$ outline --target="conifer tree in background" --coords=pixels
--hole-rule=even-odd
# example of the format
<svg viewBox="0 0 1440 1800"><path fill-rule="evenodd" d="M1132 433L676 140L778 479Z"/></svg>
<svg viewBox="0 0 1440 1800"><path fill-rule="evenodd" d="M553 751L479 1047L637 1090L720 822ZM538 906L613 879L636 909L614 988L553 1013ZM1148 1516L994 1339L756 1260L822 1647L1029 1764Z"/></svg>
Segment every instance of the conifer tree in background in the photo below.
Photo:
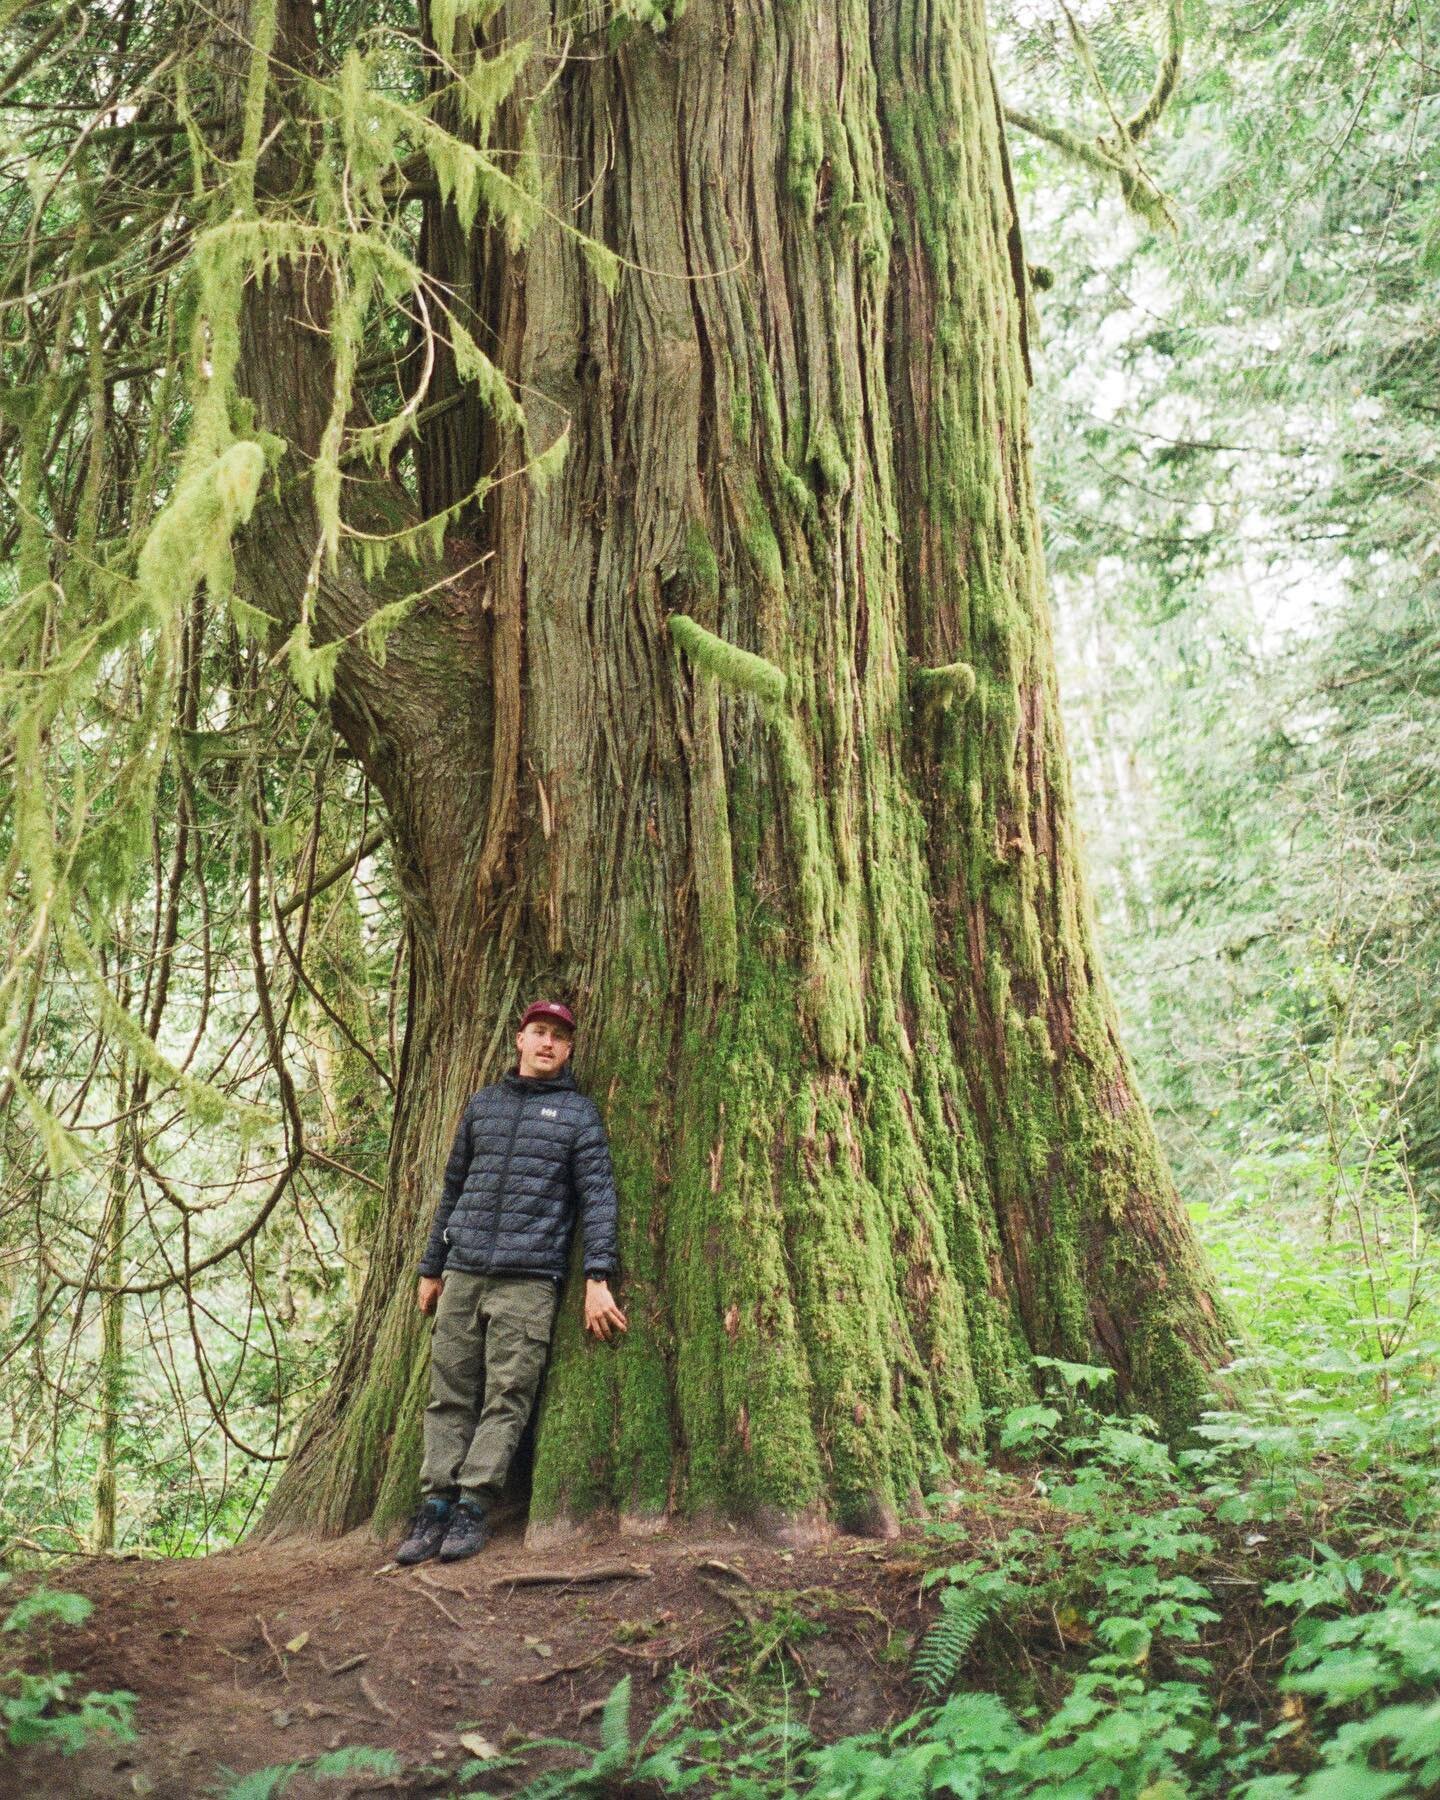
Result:
<svg viewBox="0 0 1440 1800"><path fill-rule="evenodd" d="M585 1344L566 1308L537 1437L532 1520L718 1507L782 1526L882 1529L982 1447L985 1410L1023 1393L1032 1353L1113 1365L1122 1395L1178 1433L1202 1408L1227 1334L1134 1087L1096 957L1069 805L1027 442L1028 283L982 11L974 0L819 7L432 5L423 22L380 9L236 0L180 26L122 140L162 142L174 208L131 232L180 268L168 303L147 302L149 431L173 413L178 346L189 340L183 448L156 521L97 558L94 519L124 502L101 465L66 522L45 483L49 418L83 396L94 447L116 382L136 414L135 376L105 373L98 293L130 223L90 189L35 301L94 348L90 385L41 366L19 450L26 654L53 671L51 595L92 564L94 656L146 641L152 713L195 672L180 633L196 590L327 715L383 803L406 918L408 999L385 1196L370 1216L367 1275L331 1388L306 1419L265 1516L270 1529L390 1520L412 1500L425 1361L414 1257L463 1095L504 1067L518 1001L543 990L571 997L582 1019L577 1070L605 1111L618 1168L629 1335L616 1350ZM22 704L16 845L36 901L78 879L43 828L45 718ZM250 792L249 939L291 1164L305 1132L262 968L259 876L272 793L258 768ZM217 1104L134 1028L130 1051L199 1113ZM79 913L46 923L82 958ZM29 1031L22 1002L9 1013L7 1057Z"/></svg>
<svg viewBox="0 0 1440 1800"><path fill-rule="evenodd" d="M1131 1050L1189 1200L1238 1205L1247 1190L1329 1214L1376 1173L1400 1195L1410 1182L1433 1220L1440 1174L1440 1062L1434 970L1440 951L1440 784L1430 723L1437 693L1433 394L1440 350L1433 295L1440 137L1424 52L1427 15L1364 4L1340 16L1319 0L1297 0L1260 22L1243 6L1209 10L1150 164L1182 215L1175 236L1126 227L1113 187L1028 134L1015 145L1034 258L1049 267L1040 448L1050 567L1067 636L1060 663L1095 872L1112 905L1111 970ZM1027 103L1050 118L1109 122L1095 83L1125 93L1148 50L1124 8L1089 17L1090 76L1059 13L998 6L995 21Z"/></svg>

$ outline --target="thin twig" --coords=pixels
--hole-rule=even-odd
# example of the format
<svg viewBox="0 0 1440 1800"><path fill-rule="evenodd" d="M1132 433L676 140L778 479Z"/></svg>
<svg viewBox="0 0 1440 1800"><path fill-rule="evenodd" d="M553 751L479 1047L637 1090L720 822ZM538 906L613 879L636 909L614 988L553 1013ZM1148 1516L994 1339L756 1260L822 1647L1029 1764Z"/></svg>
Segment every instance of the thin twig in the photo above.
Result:
<svg viewBox="0 0 1440 1800"><path fill-rule="evenodd" d="M423 1569L416 1569L416 1575L418 1580L427 1586L443 1592L452 1593L469 1602L473 1600L473 1596L468 1589L458 1584L442 1584L437 1582Z"/></svg>
<svg viewBox="0 0 1440 1800"><path fill-rule="evenodd" d="M358 1682L361 1693L374 1711L382 1716L395 1719L397 1715L379 1695L367 1677L362 1674Z"/></svg>
<svg viewBox="0 0 1440 1800"><path fill-rule="evenodd" d="M608 1645L585 1658L575 1662L547 1668L533 1675L519 1678L516 1685L541 1685L562 1676L574 1673L587 1668L600 1661L619 1646Z"/></svg>
<svg viewBox="0 0 1440 1800"><path fill-rule="evenodd" d="M386 827L377 827L366 835L335 864L313 877L306 888L276 903L276 909L282 918L287 918L304 904L337 883L357 868L359 863L372 854L383 844L388 834Z"/></svg>
<svg viewBox="0 0 1440 1800"><path fill-rule="evenodd" d="M255 1615L263 1638L275 1661L280 1673L288 1685L290 1682L285 1657L270 1635L263 1618L259 1615Z"/></svg>
<svg viewBox="0 0 1440 1800"><path fill-rule="evenodd" d="M463 1622L444 1603L437 1594L427 1587L418 1587L413 1590L432 1603L452 1625L463 1630Z"/></svg>

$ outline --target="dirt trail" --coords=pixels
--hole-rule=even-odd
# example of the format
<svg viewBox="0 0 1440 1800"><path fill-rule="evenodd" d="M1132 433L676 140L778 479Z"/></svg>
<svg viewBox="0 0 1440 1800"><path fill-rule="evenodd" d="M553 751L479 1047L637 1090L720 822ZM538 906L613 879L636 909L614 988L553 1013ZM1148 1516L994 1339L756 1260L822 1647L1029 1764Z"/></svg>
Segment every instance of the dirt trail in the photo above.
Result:
<svg viewBox="0 0 1440 1800"><path fill-rule="evenodd" d="M915 1694L906 1688L907 1639L921 1621L913 1545L848 1538L793 1552L734 1531L670 1529L648 1538L596 1536L566 1551L526 1552L518 1523L500 1531L479 1559L400 1572L366 1530L332 1542L292 1541L235 1550L192 1561L72 1563L48 1575L48 1586L87 1593L96 1607L86 1627L54 1630L49 1643L55 1666L76 1672L75 1692L127 1688L138 1696L139 1743L122 1747L101 1739L71 1760L28 1752L0 1760L0 1796L190 1799L226 1791L226 1777L347 1745L389 1747L404 1759L404 1777L326 1782L327 1795L450 1792L443 1773L469 1758L459 1736L478 1732L496 1746L550 1732L598 1743L598 1704L625 1672L633 1676L633 1720L648 1719L660 1705L668 1670L683 1665L764 1681L784 1657L794 1705L825 1738L865 1729L908 1712ZM770 1649L776 1611L824 1626L793 1633L793 1649ZM607 1579L512 1586L509 1579L562 1570ZM508 1781L513 1787L548 1764L542 1753Z"/></svg>

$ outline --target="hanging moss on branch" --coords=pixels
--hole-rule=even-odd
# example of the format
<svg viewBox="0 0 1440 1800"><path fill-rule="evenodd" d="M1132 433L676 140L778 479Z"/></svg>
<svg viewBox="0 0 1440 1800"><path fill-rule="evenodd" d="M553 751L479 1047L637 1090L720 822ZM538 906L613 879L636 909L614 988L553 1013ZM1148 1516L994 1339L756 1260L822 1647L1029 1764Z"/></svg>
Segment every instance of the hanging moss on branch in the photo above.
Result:
<svg viewBox="0 0 1440 1800"><path fill-rule="evenodd" d="M1080 132L1039 119L1023 109L1006 105L1003 115L1008 123L1048 143L1089 168L1115 179L1128 209L1152 228L1174 231L1177 222L1169 200L1139 159L1139 147L1164 113L1179 80L1184 43L1184 22L1181 0L1166 0L1165 38L1152 90L1132 116L1122 119L1098 67L1090 40L1078 18L1066 8L1066 19L1077 60L1108 115L1111 127L1088 138Z"/></svg>
<svg viewBox="0 0 1440 1800"><path fill-rule="evenodd" d="M235 443L185 481L152 527L139 554L136 573L140 588L158 619L167 617L188 601L203 578L216 598L227 598L233 585L232 539L235 529L251 517L265 469L265 453L257 442Z"/></svg>

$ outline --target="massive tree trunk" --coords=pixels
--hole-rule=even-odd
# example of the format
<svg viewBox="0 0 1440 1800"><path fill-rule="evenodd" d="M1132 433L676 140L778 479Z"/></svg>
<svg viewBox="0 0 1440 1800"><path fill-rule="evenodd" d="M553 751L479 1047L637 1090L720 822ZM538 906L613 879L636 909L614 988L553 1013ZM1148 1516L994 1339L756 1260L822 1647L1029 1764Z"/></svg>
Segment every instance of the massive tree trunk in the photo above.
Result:
<svg viewBox="0 0 1440 1800"><path fill-rule="evenodd" d="M545 224L518 250L497 231L466 238L436 202L425 249L488 329L542 444L570 425L564 471L541 493L507 481L474 528L494 554L483 581L456 581L394 635L383 674L354 648L339 663L335 719L389 805L413 938L409 1024L385 1207L348 1346L329 1395L308 1421L270 1508L268 1528L390 1520L412 1497L426 1363L413 1267L462 1095L504 1067L519 1000L564 993L581 1015L577 1071L606 1114L620 1183L627 1337L615 1348L582 1341L574 1291L564 1309L538 1433L530 1514L538 1526L604 1509L632 1522L707 1507L785 1526L884 1529L924 1491L951 1483L983 1442L986 1410L1023 1394L1032 1352L1112 1364L1122 1393L1177 1430L1196 1415L1225 1335L1123 1054L1095 954L1071 817L1028 451L1025 270L979 0L790 6L694 0L664 33L588 39L562 67L536 53L533 104L502 125L548 174L548 207L626 259L612 296L573 237ZM240 385L298 453L317 443L325 343L285 277L249 300ZM268 610L294 615L315 528L297 487L253 526L244 579ZM477 410L460 404L421 443L420 492L431 509L462 495L498 451ZM317 597L327 633L351 629L380 596L343 567ZM515 2L488 29L561 49L544 7ZM282 5L282 45L303 67L304 9Z"/></svg>

